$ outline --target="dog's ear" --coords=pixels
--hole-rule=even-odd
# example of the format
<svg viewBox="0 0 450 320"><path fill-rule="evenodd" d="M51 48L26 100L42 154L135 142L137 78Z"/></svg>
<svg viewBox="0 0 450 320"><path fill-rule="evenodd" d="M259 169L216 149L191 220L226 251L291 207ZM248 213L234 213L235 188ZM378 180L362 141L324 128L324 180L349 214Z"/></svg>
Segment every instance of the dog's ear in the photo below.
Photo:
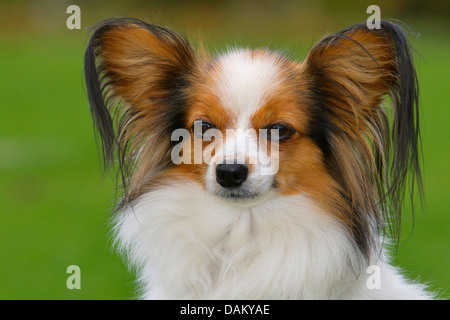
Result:
<svg viewBox="0 0 450 320"><path fill-rule="evenodd" d="M142 153L144 144L153 146L151 168L160 165L167 160L167 153L170 147L170 135L173 130L183 126L183 111L186 103L187 89L195 76L198 60L196 52L185 38L167 28L149 24L136 19L125 18L105 20L97 27L89 43L85 56L85 76L89 101L94 122L101 136L105 163L107 164L114 158L114 152L118 150L121 170L132 160L138 151Z"/></svg>
<svg viewBox="0 0 450 320"><path fill-rule="evenodd" d="M378 30L371 30L362 24L346 29L336 34L323 39L311 49L305 61L306 72L312 81L315 92L328 101L340 119L342 128L349 130L355 130L359 129L357 125L358 117L368 116L377 109L384 96L394 90L398 84L398 67L396 59L396 49L393 44L391 34L384 29Z"/></svg>
<svg viewBox="0 0 450 320"><path fill-rule="evenodd" d="M368 29L365 23L356 25L323 39L312 48L302 65L303 75L308 82L312 111L321 122L311 125L318 131L313 135L323 144L331 172L341 184L350 207L354 208L352 214L359 219L371 212L375 217L371 221L379 221L381 214L388 214L390 206L395 217L399 218L404 189L408 174L412 175L410 181L414 186L415 178L421 187L419 153L420 137L418 111L418 82L412 59L411 50L404 30L397 25L386 21L381 21L381 29ZM387 95L392 98L392 122L382 102ZM360 230L361 235L366 231Z"/></svg>

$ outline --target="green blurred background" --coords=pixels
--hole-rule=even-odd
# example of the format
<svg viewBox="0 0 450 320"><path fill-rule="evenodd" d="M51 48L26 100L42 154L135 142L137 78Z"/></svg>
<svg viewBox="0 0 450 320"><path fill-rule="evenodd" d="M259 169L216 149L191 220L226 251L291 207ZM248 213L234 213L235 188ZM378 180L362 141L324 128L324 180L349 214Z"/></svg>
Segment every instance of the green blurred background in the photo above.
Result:
<svg viewBox="0 0 450 320"><path fill-rule="evenodd" d="M97 151L83 80L83 56L90 33L90 28L103 18L129 16L168 26L188 36L195 43L202 38L209 50L221 50L229 45L262 46L285 50L298 59L304 58L309 47L324 34L338 31L352 24L365 21L369 16L365 8L376 3L381 9L381 19L393 18L403 20L415 32L409 38L421 56L417 60L421 91L425 194L424 214L419 213L413 220L409 214L404 217L402 242L394 255L395 263L404 268L410 278L423 280L447 298L450 279L449 224L449 157L450 21L449 1L348 1L118 1L2 1L0 5L0 299L130 299L135 297L133 278L122 259L112 250L108 222L116 196L111 176L101 179L101 164ZM68 30L66 7L75 3L81 7L81 30ZM70 264L81 267L81 290L68 290L66 269Z"/></svg>

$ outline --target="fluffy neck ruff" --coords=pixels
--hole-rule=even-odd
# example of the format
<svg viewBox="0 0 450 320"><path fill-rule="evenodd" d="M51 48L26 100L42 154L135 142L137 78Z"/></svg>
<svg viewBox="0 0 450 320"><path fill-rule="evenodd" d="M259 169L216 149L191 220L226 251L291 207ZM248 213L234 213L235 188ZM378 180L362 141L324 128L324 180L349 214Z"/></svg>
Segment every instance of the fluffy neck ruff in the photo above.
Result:
<svg viewBox="0 0 450 320"><path fill-rule="evenodd" d="M174 182L146 194L114 219L117 245L125 253L138 272L143 298L212 299L331 299L340 297L356 282L364 262L344 225L336 219L322 211L306 195L284 196L274 196L248 207L225 202L207 193L198 185L192 182Z"/></svg>

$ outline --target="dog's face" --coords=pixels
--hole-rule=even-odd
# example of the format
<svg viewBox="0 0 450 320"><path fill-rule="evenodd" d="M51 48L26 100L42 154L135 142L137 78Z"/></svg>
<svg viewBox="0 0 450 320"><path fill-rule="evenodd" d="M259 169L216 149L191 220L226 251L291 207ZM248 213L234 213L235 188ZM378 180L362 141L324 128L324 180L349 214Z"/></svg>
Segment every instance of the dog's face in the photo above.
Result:
<svg viewBox="0 0 450 320"><path fill-rule="evenodd" d="M188 141L190 145L192 163L180 164L182 170L195 174L207 191L219 197L235 201L252 203L274 193L286 193L299 192L302 188L312 190L311 181L317 182L307 176L316 173L317 179L326 178L321 151L307 135L308 118L306 90L306 84L302 77L302 65L275 53L259 50L237 50L223 55L200 66L195 84L189 89L185 128L189 128L192 139ZM200 149L195 146L201 146L202 159L195 161Z"/></svg>

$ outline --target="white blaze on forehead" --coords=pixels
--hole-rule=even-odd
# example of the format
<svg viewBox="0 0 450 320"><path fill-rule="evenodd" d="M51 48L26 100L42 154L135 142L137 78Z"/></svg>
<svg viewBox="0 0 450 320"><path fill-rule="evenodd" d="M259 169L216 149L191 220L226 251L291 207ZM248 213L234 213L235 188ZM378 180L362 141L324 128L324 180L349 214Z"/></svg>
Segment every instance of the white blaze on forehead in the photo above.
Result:
<svg viewBox="0 0 450 320"><path fill-rule="evenodd" d="M248 127L250 118L264 103L268 96L276 87L280 81L280 64L279 57L272 53L260 51L254 54L249 50L232 50L218 59L219 71L215 76L217 88L217 93L222 104L226 108L231 110L236 115L238 127Z"/></svg>

